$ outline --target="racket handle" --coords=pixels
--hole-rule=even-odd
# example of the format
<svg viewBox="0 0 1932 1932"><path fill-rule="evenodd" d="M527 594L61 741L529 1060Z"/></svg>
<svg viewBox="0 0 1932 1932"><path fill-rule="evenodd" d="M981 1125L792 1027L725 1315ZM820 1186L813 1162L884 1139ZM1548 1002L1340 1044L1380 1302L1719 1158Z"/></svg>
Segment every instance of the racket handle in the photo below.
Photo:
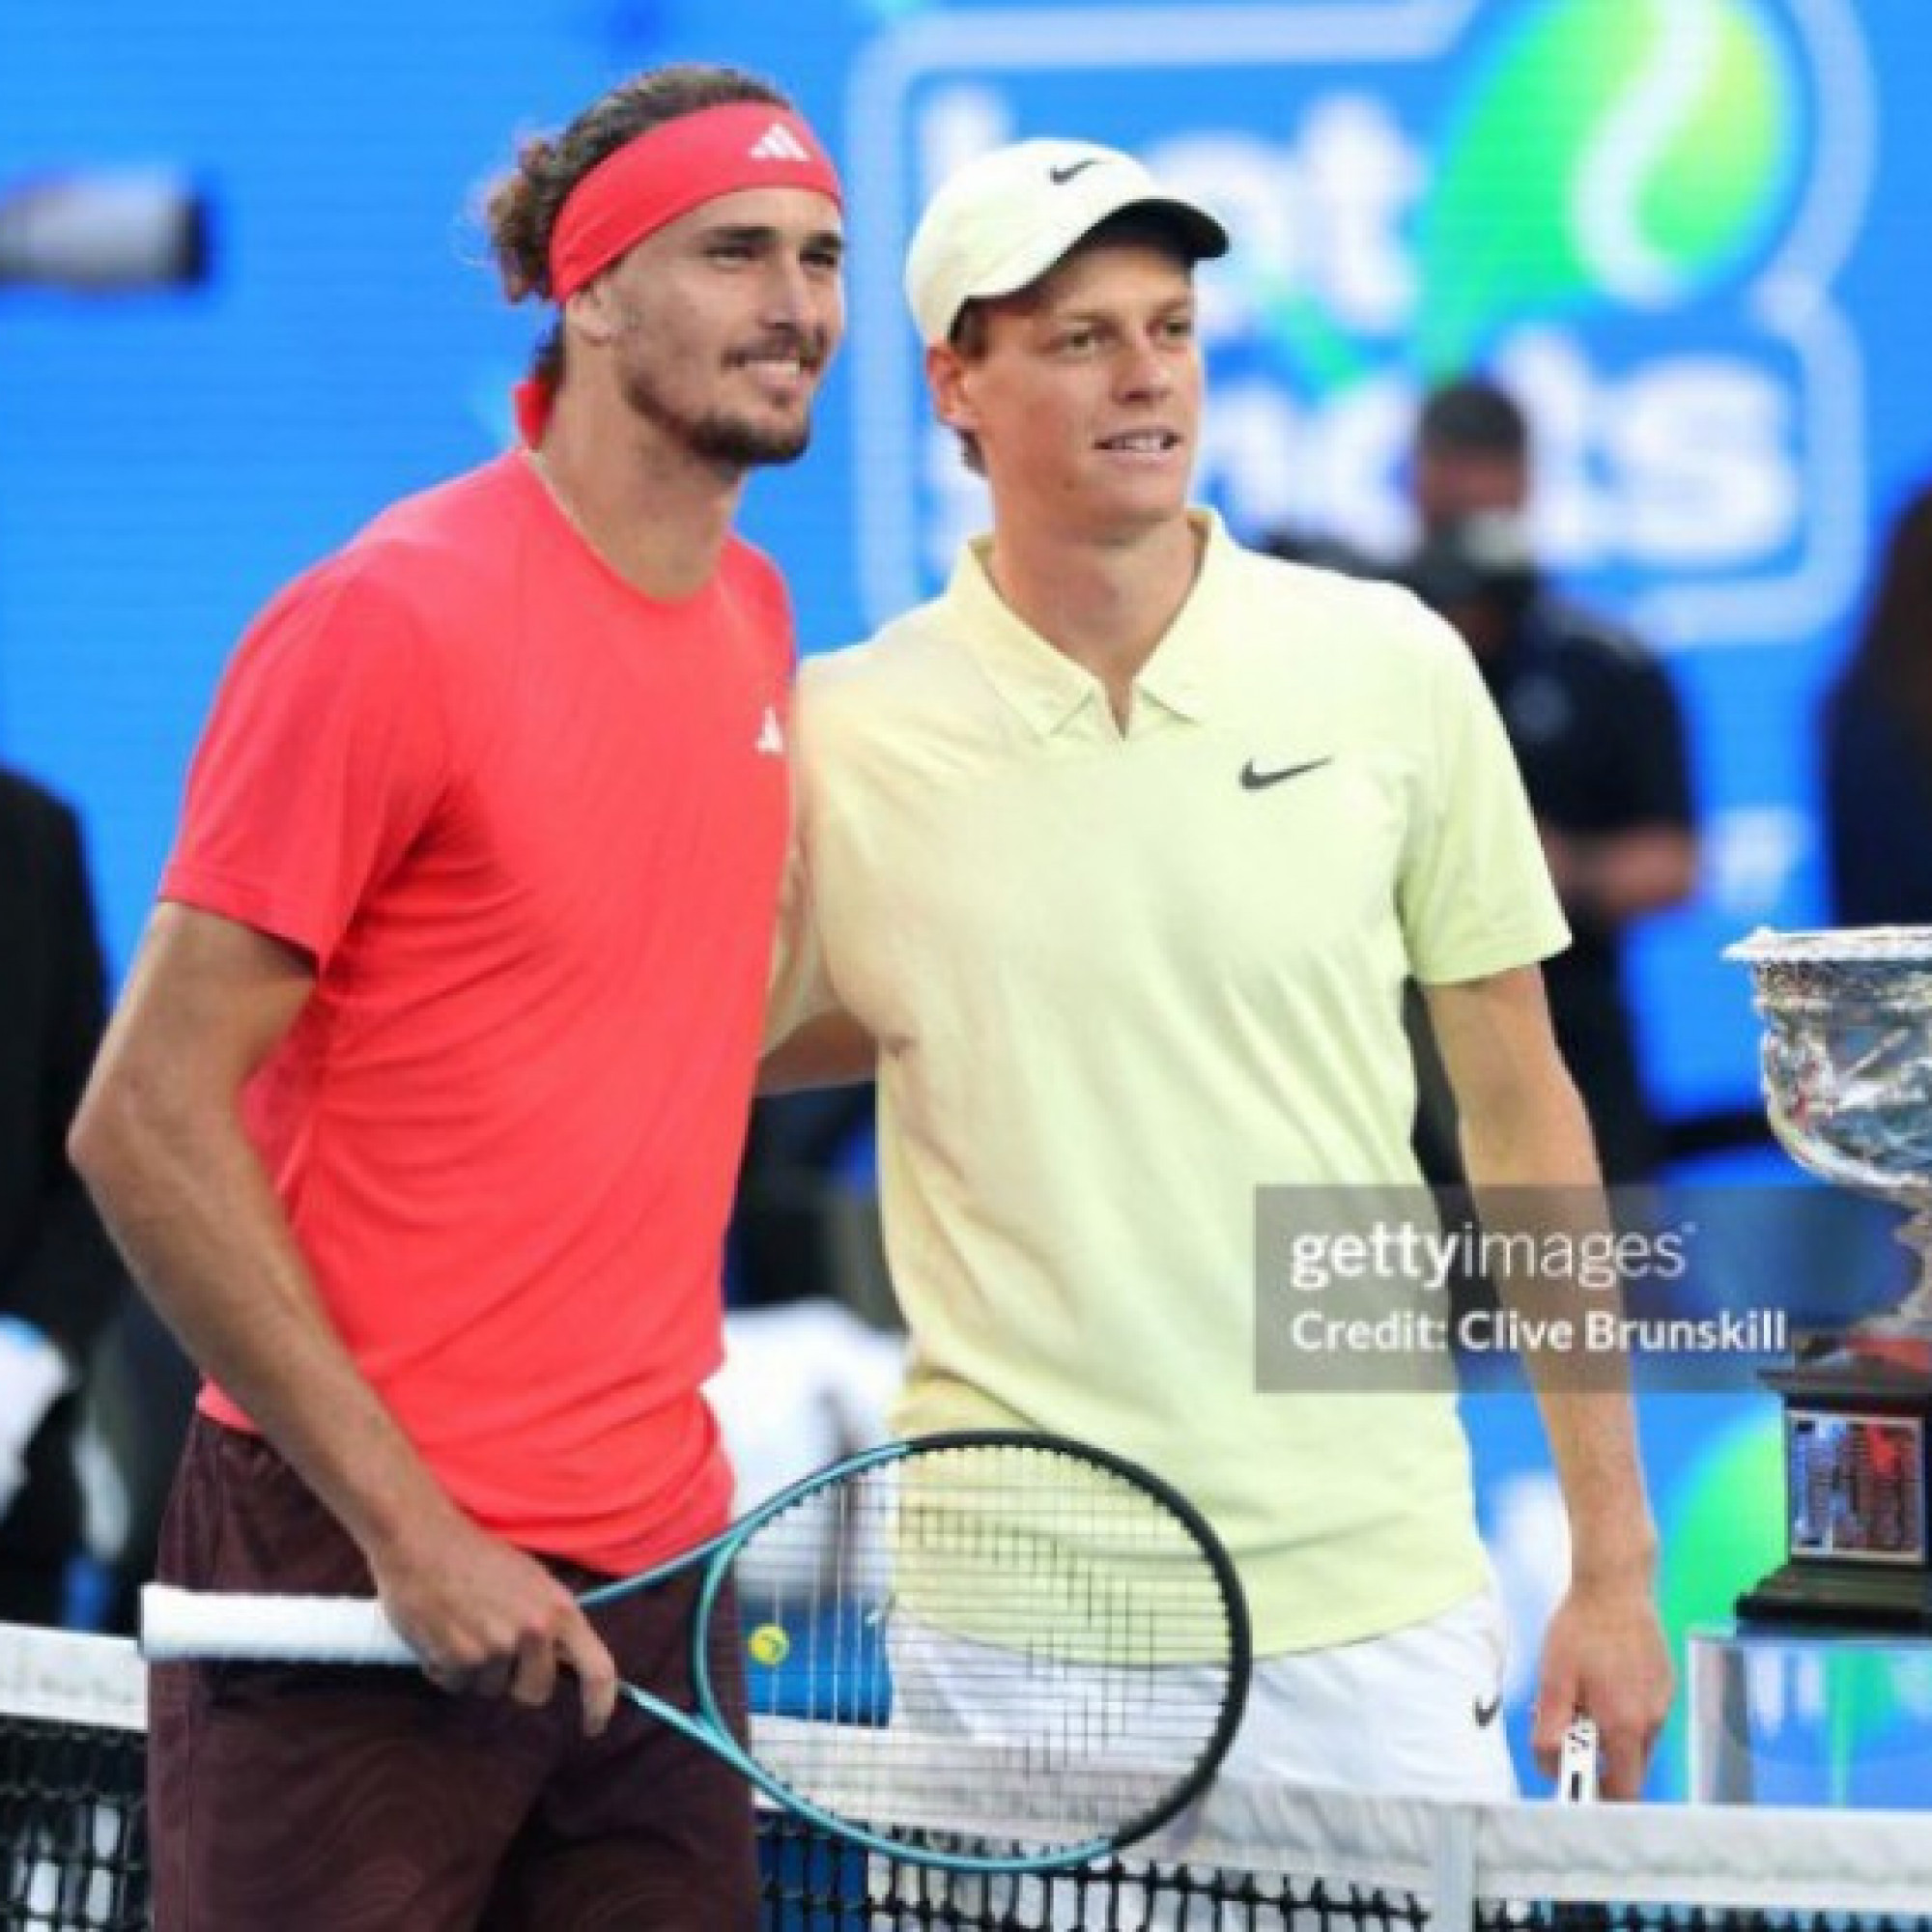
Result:
<svg viewBox="0 0 1932 1932"><path fill-rule="evenodd" d="M1555 1791L1557 1802L1567 1804L1594 1804L1599 1796L1599 1735L1594 1719L1578 1714L1565 1732Z"/></svg>
<svg viewBox="0 0 1932 1932"><path fill-rule="evenodd" d="M141 1591L141 1652L149 1661L266 1661L408 1665L416 1660L376 1599L197 1592L161 1584L148 1584Z"/></svg>

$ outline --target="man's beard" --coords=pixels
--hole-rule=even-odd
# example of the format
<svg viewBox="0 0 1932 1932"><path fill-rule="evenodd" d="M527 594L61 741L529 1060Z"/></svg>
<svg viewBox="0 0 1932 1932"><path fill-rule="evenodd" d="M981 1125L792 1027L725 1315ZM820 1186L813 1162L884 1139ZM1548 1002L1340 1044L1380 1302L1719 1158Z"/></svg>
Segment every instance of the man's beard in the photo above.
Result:
<svg viewBox="0 0 1932 1932"><path fill-rule="evenodd" d="M644 420L668 433L699 460L731 469L787 464L800 458L809 446L810 428L809 412L794 422L765 422L718 411L694 416L672 405L644 373L633 368L623 374L622 384L626 402Z"/></svg>

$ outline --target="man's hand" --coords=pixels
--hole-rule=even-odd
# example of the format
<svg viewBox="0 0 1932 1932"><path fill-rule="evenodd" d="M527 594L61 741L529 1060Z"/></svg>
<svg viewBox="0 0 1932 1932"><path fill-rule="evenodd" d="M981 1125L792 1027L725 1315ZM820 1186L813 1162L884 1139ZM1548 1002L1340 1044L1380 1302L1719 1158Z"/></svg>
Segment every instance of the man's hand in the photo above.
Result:
<svg viewBox="0 0 1932 1932"><path fill-rule="evenodd" d="M1578 1712L1587 1714L1598 1726L1602 1757L1601 1795L1614 1801L1639 1798L1645 1770L1673 1700L1674 1671L1646 1574L1609 1580L1577 1577L1553 1615L1547 1634L1534 1714L1532 1744L1537 1765L1546 1776L1555 1776L1567 1726Z"/></svg>
<svg viewBox="0 0 1932 1932"><path fill-rule="evenodd" d="M561 1665L578 1677L585 1734L598 1736L611 1720L617 1695L617 1672L611 1655L567 1587L532 1557L489 1535L452 1510L432 1534L417 1535L407 1549L370 1556L378 1589L390 1620L416 1652L428 1676L444 1690L510 1697L539 1708L551 1700Z"/></svg>

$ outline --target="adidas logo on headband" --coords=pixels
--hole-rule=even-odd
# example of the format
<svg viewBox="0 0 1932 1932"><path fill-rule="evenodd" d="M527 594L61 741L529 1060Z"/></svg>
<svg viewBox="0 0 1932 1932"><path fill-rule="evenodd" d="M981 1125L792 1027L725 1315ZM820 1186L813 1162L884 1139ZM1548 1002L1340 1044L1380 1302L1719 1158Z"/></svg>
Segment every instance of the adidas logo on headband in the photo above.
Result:
<svg viewBox="0 0 1932 1932"><path fill-rule="evenodd" d="M761 136L747 152L750 157L770 160L806 161L810 159L810 152L783 122L774 122Z"/></svg>
<svg viewBox="0 0 1932 1932"><path fill-rule="evenodd" d="M765 101L736 101L677 116L626 141L590 168L566 196L554 221L549 248L552 299L560 305L623 252L672 220L711 199L739 190L781 185L818 192L837 204L842 199L835 168L801 119Z"/></svg>

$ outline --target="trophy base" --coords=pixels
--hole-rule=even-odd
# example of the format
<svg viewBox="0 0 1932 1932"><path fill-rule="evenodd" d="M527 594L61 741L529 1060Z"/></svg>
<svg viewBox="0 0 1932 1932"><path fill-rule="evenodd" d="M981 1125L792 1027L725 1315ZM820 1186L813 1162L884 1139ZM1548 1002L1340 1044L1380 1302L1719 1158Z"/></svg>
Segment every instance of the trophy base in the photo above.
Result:
<svg viewBox="0 0 1932 1932"><path fill-rule="evenodd" d="M1932 1632L1932 1583L1923 1568L1915 1567L1890 1574L1825 1565L1794 1558L1736 1600L1735 1614L1742 1622L1901 1632Z"/></svg>
<svg viewBox="0 0 1932 1932"><path fill-rule="evenodd" d="M1786 1485L1786 1562L1737 1601L1736 1615L1750 1623L1903 1633L1932 1633L1932 1528L1926 1508L1932 1490L1932 1381L1921 1366L1922 1336L1859 1331L1804 1350L1795 1367L1768 1372L1763 1378L1782 1397Z"/></svg>

